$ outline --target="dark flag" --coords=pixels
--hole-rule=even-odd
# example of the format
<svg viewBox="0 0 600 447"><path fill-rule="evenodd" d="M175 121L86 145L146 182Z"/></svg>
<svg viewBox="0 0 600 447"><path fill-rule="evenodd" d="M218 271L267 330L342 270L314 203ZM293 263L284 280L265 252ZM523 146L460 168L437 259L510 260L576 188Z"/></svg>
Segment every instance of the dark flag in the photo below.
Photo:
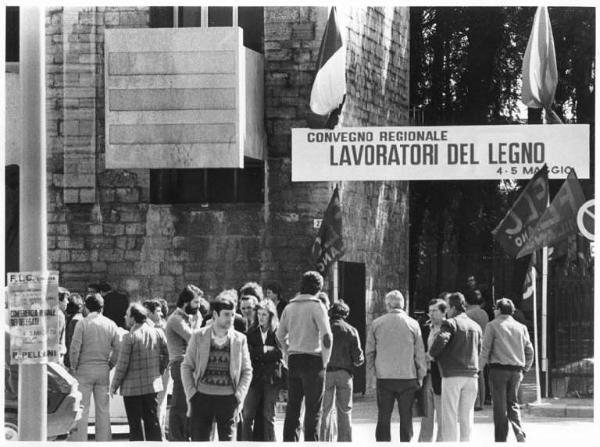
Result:
<svg viewBox="0 0 600 447"><path fill-rule="evenodd" d="M506 215L498 225L492 232L494 237L507 253L516 258L522 248L530 238L535 226L547 205L549 195L548 180L548 170L546 164L542 169L537 172L529 182Z"/></svg>
<svg viewBox="0 0 600 447"><path fill-rule="evenodd" d="M346 90L346 49L337 17L336 8L332 7L320 47L317 62L317 70L311 91L310 102L310 108L312 112L308 117L308 126L314 128L326 128L333 129L337 123L345 100Z"/></svg>
<svg viewBox="0 0 600 447"><path fill-rule="evenodd" d="M316 239L312 248L313 255L316 260L316 270L324 276L325 276L331 263L342 257L344 252L344 245L342 235L342 212L337 185L327 207L327 208Z"/></svg>
<svg viewBox="0 0 600 447"><path fill-rule="evenodd" d="M551 246L573 234L577 234L578 230L576 219L578 211L585 201L585 198L581 186L573 169L569 174L550 205L537 222L534 230L524 246L518 252L517 257L521 257L545 246Z"/></svg>

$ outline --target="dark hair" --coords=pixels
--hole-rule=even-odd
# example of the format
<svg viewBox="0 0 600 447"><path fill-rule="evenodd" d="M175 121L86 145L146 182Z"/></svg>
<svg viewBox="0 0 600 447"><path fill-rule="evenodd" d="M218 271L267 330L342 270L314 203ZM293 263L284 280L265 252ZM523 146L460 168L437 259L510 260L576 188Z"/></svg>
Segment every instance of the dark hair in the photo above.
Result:
<svg viewBox="0 0 600 447"><path fill-rule="evenodd" d="M323 285L323 278L319 272L313 271L306 271L302 276L300 290L300 294L306 294L315 295L322 289Z"/></svg>
<svg viewBox="0 0 600 447"><path fill-rule="evenodd" d="M176 304L178 308L182 308L183 306L191 301L198 296L201 297L204 295L203 291L194 285L188 284L180 293Z"/></svg>
<svg viewBox="0 0 600 447"><path fill-rule="evenodd" d="M448 306L445 300L437 298L429 301L428 305L430 306L434 306L434 305L443 313L447 312L446 311Z"/></svg>
<svg viewBox="0 0 600 447"><path fill-rule="evenodd" d="M258 301L262 301L264 297L263 290L261 286L256 282L246 282L239 290L239 296L242 297L245 295L250 295L255 296Z"/></svg>
<svg viewBox="0 0 600 447"><path fill-rule="evenodd" d="M85 303L85 307L91 312L101 312L104 306L104 300L99 293L93 293L95 294L90 294L86 296Z"/></svg>
<svg viewBox="0 0 600 447"><path fill-rule="evenodd" d="M502 298L498 300L497 299L495 306L500 312L501 314L506 315L512 315L515 311L515 306L511 299L506 298Z"/></svg>
<svg viewBox="0 0 600 447"><path fill-rule="evenodd" d="M78 293L74 293L69 295L67 299L68 299L66 311L66 315L74 315L81 312L83 308L84 304L83 298Z"/></svg>
<svg viewBox="0 0 600 447"><path fill-rule="evenodd" d="M316 298L328 309L329 309L331 302L327 293L326 293L322 291L316 294Z"/></svg>
<svg viewBox="0 0 600 447"><path fill-rule="evenodd" d="M111 291L112 289L111 287L107 282L103 281L98 286L98 291L102 293L105 293Z"/></svg>
<svg viewBox="0 0 600 447"><path fill-rule="evenodd" d="M96 292L93 293L98 293L100 291L98 283L91 283L87 285L87 289L92 289Z"/></svg>
<svg viewBox="0 0 600 447"><path fill-rule="evenodd" d="M235 303L232 298L225 296L219 295L211 304L211 311L217 313L219 316L222 310L235 310Z"/></svg>
<svg viewBox="0 0 600 447"><path fill-rule="evenodd" d="M160 304L163 315L166 318L169 311L168 302L163 298L155 298Z"/></svg>
<svg viewBox="0 0 600 447"><path fill-rule="evenodd" d="M350 312L350 308L343 300L339 300L332 304L330 311L329 309L329 314L331 319L341 319L345 320L348 316Z"/></svg>
<svg viewBox="0 0 600 447"><path fill-rule="evenodd" d="M162 311L162 307L161 304L157 299L154 299L150 300L145 300L142 304L149 312L154 313L157 308L161 308Z"/></svg>
<svg viewBox="0 0 600 447"><path fill-rule="evenodd" d="M143 305L138 302L134 302L129 307L129 315L136 323L141 324L147 320L148 316L148 309Z"/></svg>
<svg viewBox="0 0 600 447"><path fill-rule="evenodd" d="M210 312L211 306L209 302L204 298L200 296L199 303L199 311L203 318L207 316Z"/></svg>
<svg viewBox="0 0 600 447"><path fill-rule="evenodd" d="M282 288L281 284L279 282L275 281L270 281L265 284L264 289L266 290L270 290L280 298L281 298Z"/></svg>
<svg viewBox="0 0 600 447"><path fill-rule="evenodd" d="M450 307L454 307L459 313L461 312L465 312L466 310L466 302L464 297L462 293L458 292L454 292L449 294L448 299L448 304Z"/></svg>
<svg viewBox="0 0 600 447"><path fill-rule="evenodd" d="M465 292L465 299L467 304L472 305L481 304L481 300L479 296L477 294L478 289L472 289L474 290L469 290Z"/></svg>

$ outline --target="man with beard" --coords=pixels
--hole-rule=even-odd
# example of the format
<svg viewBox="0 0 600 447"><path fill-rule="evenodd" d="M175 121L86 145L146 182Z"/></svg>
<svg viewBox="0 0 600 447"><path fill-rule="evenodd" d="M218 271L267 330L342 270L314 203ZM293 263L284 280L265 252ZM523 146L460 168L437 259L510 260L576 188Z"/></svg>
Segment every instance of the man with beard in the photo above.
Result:
<svg viewBox="0 0 600 447"><path fill-rule="evenodd" d="M216 421L219 441L233 441L236 422L239 417L252 377L252 368L246 336L233 329L235 310L234 300L219 295L211 304L213 315L213 322L192 335L181 368L181 376L189 405L188 414L193 421L191 428L191 441L209 441L213 422Z"/></svg>
<svg viewBox="0 0 600 447"><path fill-rule="evenodd" d="M187 285L179 295L177 303L177 308L168 319L166 327L166 335L169 354L171 376L173 381L172 399L169 417L169 441L189 441L187 418L187 403L181 377L181 365L190 339L194 330L199 329L202 323L202 319L199 312L200 303L204 292L194 285Z"/></svg>

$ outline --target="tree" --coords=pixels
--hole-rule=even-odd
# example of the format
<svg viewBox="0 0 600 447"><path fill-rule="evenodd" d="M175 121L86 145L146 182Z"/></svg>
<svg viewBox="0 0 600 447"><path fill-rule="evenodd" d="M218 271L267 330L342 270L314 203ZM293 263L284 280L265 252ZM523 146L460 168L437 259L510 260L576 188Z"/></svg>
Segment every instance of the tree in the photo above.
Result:
<svg viewBox="0 0 600 447"><path fill-rule="evenodd" d="M424 125L514 124L523 122L520 113L520 82L522 61L536 8L508 7L439 8L411 8L411 107L423 110ZM500 183L493 181L429 182L421 181L410 184L410 293L423 308L427 300L444 289L461 289L468 274L475 274L484 282L490 280L492 268L498 269L499 250L495 250L491 232L511 204L519 185ZM555 104L556 112L567 122L594 123L594 49L595 8L549 8L556 45L559 80ZM513 287L510 273L503 272L503 284L496 284L500 289ZM512 265L506 261L506 271Z"/></svg>

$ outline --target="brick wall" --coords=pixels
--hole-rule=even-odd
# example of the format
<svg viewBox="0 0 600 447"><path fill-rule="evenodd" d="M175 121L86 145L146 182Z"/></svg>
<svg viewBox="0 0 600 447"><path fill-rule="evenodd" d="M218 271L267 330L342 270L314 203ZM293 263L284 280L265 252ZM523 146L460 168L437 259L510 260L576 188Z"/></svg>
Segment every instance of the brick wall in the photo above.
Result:
<svg viewBox="0 0 600 447"><path fill-rule="evenodd" d="M173 303L176 294L188 281L197 284L213 296L224 287L236 287L248 280L281 280L287 297L296 291L301 272L312 266L309 250L316 234L312 219L321 218L334 186L330 183L291 183L290 128L306 126L307 102L314 73L314 64L327 17L327 8L303 7L265 8L265 114L268 139L267 190L265 205L212 205L205 207L149 204L149 170L106 170L104 164L104 71L103 30L108 27L148 26L148 8L50 8L45 29L50 45L48 55L49 239L51 267L60 270L63 286L81 292L87 283L104 279L138 297L163 295ZM407 9L377 9L345 11L348 22L348 76L349 90L341 125L406 125L408 88ZM400 182L350 182L341 184L347 252L345 260L366 263L370 315L377 307L383 292L393 287L407 288L407 185ZM403 62L407 65L399 69L392 65ZM372 43L382 41L382 48ZM370 89L368 100L364 89Z"/></svg>
<svg viewBox="0 0 600 447"><path fill-rule="evenodd" d="M316 59L328 12L326 8L305 7L287 8L265 8L265 65L266 119L269 142L269 214L265 242L270 254L264 268L294 287L301 270L311 267L309 251L316 233L312 226L314 218L321 218L335 185L331 183L290 183L291 171L291 127L306 127L306 118ZM339 15L345 25L347 48L347 96L340 122L342 126L408 125L408 8L340 8ZM408 184L404 182L345 182L340 185L344 220L344 236L348 251L342 260L365 263L367 278L367 322L384 311L382 299L386 291L396 287L407 293L408 285Z"/></svg>

